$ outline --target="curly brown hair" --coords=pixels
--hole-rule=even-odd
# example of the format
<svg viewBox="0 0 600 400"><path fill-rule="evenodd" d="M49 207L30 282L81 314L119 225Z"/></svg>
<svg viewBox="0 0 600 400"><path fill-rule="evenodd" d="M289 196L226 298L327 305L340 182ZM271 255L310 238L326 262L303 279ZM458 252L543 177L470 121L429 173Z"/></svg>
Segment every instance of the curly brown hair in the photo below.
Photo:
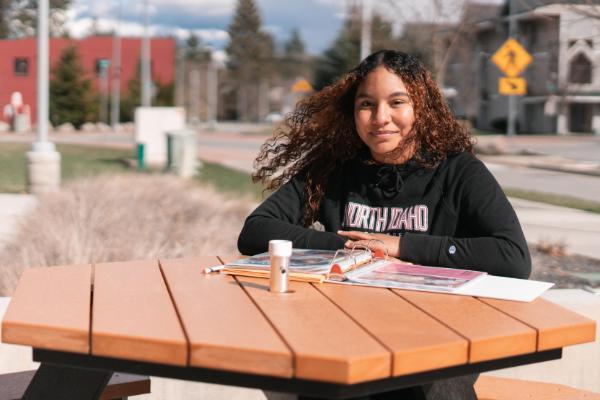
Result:
<svg viewBox="0 0 600 400"><path fill-rule="evenodd" d="M254 163L256 169L252 177L254 182L262 182L269 190L277 189L299 172L304 174L306 181L305 191L306 199L303 222L306 227L316 221L320 203L323 197L328 176L340 164L356 157L367 148L356 132L354 117L354 101L357 88L369 73L380 65L399 76L406 87L413 106L415 120L411 134L403 140L402 146L414 145L417 150L413 159L425 168L434 168L448 156L465 151L472 151L473 143L471 136L456 120L428 71L416 57L399 51L381 50L369 56L335 83L300 101L276 131L273 138L264 143Z"/></svg>

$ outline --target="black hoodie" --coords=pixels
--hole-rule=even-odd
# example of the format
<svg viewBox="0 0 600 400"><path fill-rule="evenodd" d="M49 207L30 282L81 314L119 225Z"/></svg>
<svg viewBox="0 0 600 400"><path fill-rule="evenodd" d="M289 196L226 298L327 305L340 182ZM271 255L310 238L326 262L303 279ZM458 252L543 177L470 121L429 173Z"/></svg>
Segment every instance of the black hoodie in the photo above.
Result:
<svg viewBox="0 0 600 400"><path fill-rule="evenodd" d="M318 221L324 226L325 232L303 227L301 223L305 200L305 181L302 175L297 175L268 198L247 218L238 240L238 248L241 253L251 255L267 251L269 239L292 239L294 248L333 249L343 248L346 239L335 233L339 230L352 230L401 235L400 259L425 265L482 270L494 275L527 278L531 270L531 260L525 239L515 212L498 184L483 163L467 152L447 158L434 169L424 169L413 161L400 165L388 165L365 162L359 158L344 163L329 176L324 197L320 205Z"/></svg>

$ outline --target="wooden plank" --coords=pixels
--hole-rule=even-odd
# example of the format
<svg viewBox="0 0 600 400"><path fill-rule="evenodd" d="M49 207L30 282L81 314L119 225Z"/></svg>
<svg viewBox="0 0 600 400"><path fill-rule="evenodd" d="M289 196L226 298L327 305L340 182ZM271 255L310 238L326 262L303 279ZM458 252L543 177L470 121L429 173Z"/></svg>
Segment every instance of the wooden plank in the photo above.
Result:
<svg viewBox="0 0 600 400"><path fill-rule="evenodd" d="M395 376L431 370L457 365L466 364L468 360L468 341L447 327L387 289L368 287L333 284L314 285L319 290L346 312L357 322L372 334L393 353L393 375Z"/></svg>
<svg viewBox="0 0 600 400"><path fill-rule="evenodd" d="M160 264L190 343L190 365L194 366L265 375L288 377L293 375L293 365L292 354L277 333L233 277L216 273L208 275L203 273L203 268L221 264L217 257L203 257L190 259L160 260Z"/></svg>
<svg viewBox="0 0 600 400"><path fill-rule="evenodd" d="M391 354L369 334L309 283L299 282L290 282L288 293L271 293L268 289L268 280L256 278L236 277L281 335L295 355L295 377L299 378L339 383L350 384L389 377L391 373Z"/></svg>
<svg viewBox="0 0 600 400"><path fill-rule="evenodd" d="M18 344L39 348L80 353L89 353L89 336L91 281L91 265L86 265L71 266L32 268L24 271L2 322L2 342Z"/></svg>
<svg viewBox="0 0 600 400"><path fill-rule="evenodd" d="M469 356L470 363L536 352L536 331L511 317L472 297L446 294L400 290L393 290L398 294L469 340L470 344Z"/></svg>
<svg viewBox="0 0 600 400"><path fill-rule="evenodd" d="M549 400L567 400L600 399L600 394L574 388L569 386L543 382L530 381L481 375L474 386L478 400L505 400L526 399Z"/></svg>
<svg viewBox="0 0 600 400"><path fill-rule="evenodd" d="M531 303L482 298L480 300L508 314L514 318L538 330L538 339L537 350L540 351L564 347L565 346L595 341L596 325L594 321L542 298L538 298Z"/></svg>
<svg viewBox="0 0 600 400"><path fill-rule="evenodd" d="M187 365L187 341L156 260L151 261L135 261L99 264L95 268L92 321L92 346L91 351L93 355L176 365Z"/></svg>

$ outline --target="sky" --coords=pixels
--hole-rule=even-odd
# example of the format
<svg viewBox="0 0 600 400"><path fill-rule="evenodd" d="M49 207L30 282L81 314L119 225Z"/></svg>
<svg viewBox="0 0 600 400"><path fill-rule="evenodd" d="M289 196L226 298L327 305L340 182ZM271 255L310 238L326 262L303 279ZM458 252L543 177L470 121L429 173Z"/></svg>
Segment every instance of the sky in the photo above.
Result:
<svg viewBox="0 0 600 400"><path fill-rule="evenodd" d="M275 37L276 43L280 44L288 39L293 29L299 29L309 53L318 54L324 51L334 39L344 19L348 3L358 0L255 0L262 18L263 27ZM236 0L149 0L151 34L161 36L172 35L184 40L193 32L206 44L220 51L226 46L228 39L227 28L231 21L234 13ZM463 0L372 0L379 12L390 17L398 32L401 28L402 22L407 20L452 19L457 17ZM110 31L116 26L119 12L119 0L74 0L72 6L67 13L67 26L71 34L77 38L89 34L94 18L100 29ZM143 0L121 0L121 19L119 30L123 36L140 36L143 32ZM443 4L444 10L434 11L433 3ZM497 0L483 0L488 2Z"/></svg>

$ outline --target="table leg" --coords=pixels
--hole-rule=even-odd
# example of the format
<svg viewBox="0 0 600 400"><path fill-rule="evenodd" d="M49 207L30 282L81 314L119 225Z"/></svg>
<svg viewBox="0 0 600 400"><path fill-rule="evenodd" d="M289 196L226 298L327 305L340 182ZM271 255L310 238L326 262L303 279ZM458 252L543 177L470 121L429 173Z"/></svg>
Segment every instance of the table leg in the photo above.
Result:
<svg viewBox="0 0 600 400"><path fill-rule="evenodd" d="M88 369L80 369L42 363L30 383L22 399L27 400L49 399L58 400L78 399L85 400L95 400L99 399L110 379L112 372Z"/></svg>

